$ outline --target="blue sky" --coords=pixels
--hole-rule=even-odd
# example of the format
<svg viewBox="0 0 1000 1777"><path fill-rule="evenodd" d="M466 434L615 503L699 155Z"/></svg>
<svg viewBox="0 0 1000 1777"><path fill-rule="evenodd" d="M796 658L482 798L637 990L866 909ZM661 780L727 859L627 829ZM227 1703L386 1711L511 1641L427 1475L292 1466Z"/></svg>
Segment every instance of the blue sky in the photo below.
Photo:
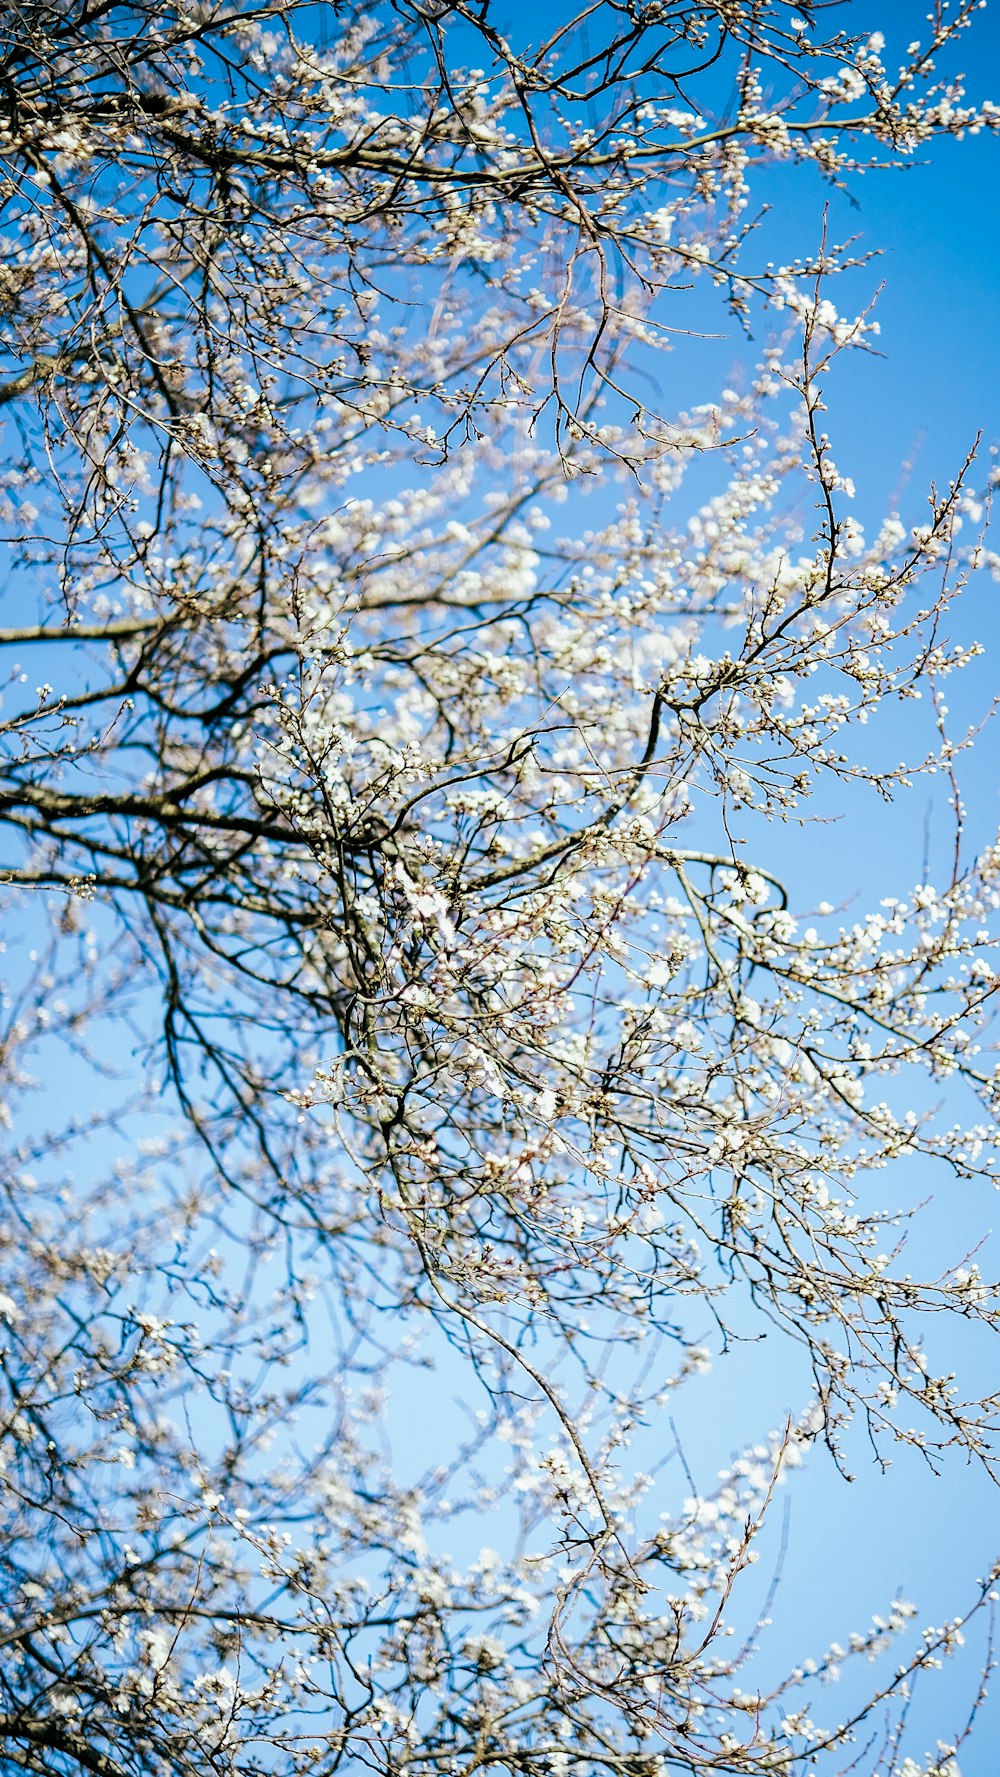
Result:
<svg viewBox="0 0 1000 1777"><path fill-rule="evenodd" d="M891 503L916 520L930 479L947 482L981 431L980 485L989 469L988 446L1000 442L1000 292L996 194L1000 186L1000 154L994 137L935 143L907 172L874 172L850 179L847 193L826 188L805 169L781 167L757 185L774 207L767 231L802 253L817 245L825 201L834 238L858 233L861 246L880 249L881 258L854 277L853 292L864 300L878 292L881 356L844 355L831 382L828 422L838 465L857 482L861 517L873 523ZM883 1477L868 1464L848 1486L818 1452L789 1491L790 1551L774 1614L775 1664L819 1652L826 1639L863 1626L899 1592L918 1603L922 1623L959 1610L974 1579L1000 1550L1000 1497L978 1474L958 1469L939 1480L918 1462L901 1460ZM848 822L810 835L816 869L831 873L826 897L904 894L918 878L927 822L933 849L944 801L920 786L888 815L876 802L852 810ZM750 1345L717 1365L711 1413L696 1390L676 1408L686 1453L701 1486L744 1440L764 1432L784 1407L796 1408L794 1373L781 1353ZM957 724L982 717L1000 686L999 588L986 580L970 591L956 632L979 637L987 653L951 700ZM979 1648L933 1681L914 1716L928 1750L961 1720L974 1694ZM997 830L997 741L989 728L963 775L971 833L985 839ZM891 45L920 35L928 8L902 0L879 4L850 0L836 21L851 29L883 30ZM980 95L1000 88L1000 5L990 4L956 58ZM1000 1206L965 1193L940 1192L930 1209L943 1246L988 1232ZM963 1777L995 1777L1000 1730L1000 1699L987 1706L960 1762ZM718 367L753 362L754 350L733 331L700 359L707 381L695 399L712 399ZM521 36L536 9L514 4L497 8ZM686 401L696 372L686 364L676 378ZM983 1387L996 1386L996 1354L984 1362ZM671 393L669 360L663 394Z"/></svg>
<svg viewBox="0 0 1000 1777"><path fill-rule="evenodd" d="M882 357L844 355L831 385L829 424L838 462L856 480L863 517L874 521L905 479L900 505L917 517L927 480L952 475L978 431L1000 443L1000 286L995 212L1000 160L995 140L935 144L909 171L852 178L848 193L826 190L807 170L777 169L761 187L774 208L768 229L803 252L817 244L825 200L834 236L857 233L883 256L855 278L862 301L884 286L879 301ZM1000 1548L1000 1500L976 1472L955 1470L942 1482L915 1461L901 1461L884 1477L867 1465L848 1486L819 1451L788 1490L790 1550L774 1613L773 1658L776 1667L821 1650L830 1638L864 1626L899 1590L919 1604L923 1622L962 1608L972 1580ZM700 1487L710 1487L715 1471L738 1450L805 1403L802 1373L771 1343L741 1346L717 1365L713 1385L678 1398L676 1417L687 1460ZM809 838L813 868L827 898L905 893L918 875L929 794L923 787L889 816L875 803ZM450 1423L458 1432L466 1423L448 1401L460 1393L475 1406L474 1389L446 1367L436 1380L409 1377L392 1412L393 1443L414 1473L435 1462ZM1000 682L999 589L987 583L971 592L964 622L988 647L982 665L969 674L962 697L970 720L981 717ZM678 390L665 378L665 399L711 399L733 365L752 363L755 349L733 332L677 369ZM977 1649L967 1663L941 1676L920 1719L928 1746L958 1721L974 1690ZM848 0L843 23L908 38L918 32L927 8L917 0ZM984 837L997 827L996 743L989 731L966 777L972 830ZM965 57L978 85L1000 84L1000 0L990 3ZM993 1205L965 1195L933 1206L944 1241L985 1233ZM962 1762L963 1777L995 1777L1000 1707L995 1707ZM538 5L514 0L494 10L519 24L539 18ZM687 1488L674 1461L665 1471L663 1504L676 1504ZM482 1540L495 1540L496 1529L483 1527Z"/></svg>

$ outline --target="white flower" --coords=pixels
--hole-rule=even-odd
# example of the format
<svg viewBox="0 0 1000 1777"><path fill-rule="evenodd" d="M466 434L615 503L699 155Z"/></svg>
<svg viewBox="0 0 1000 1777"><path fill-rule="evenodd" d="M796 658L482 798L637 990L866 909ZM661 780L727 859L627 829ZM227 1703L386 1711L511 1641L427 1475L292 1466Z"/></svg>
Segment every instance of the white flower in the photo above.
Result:
<svg viewBox="0 0 1000 1777"><path fill-rule="evenodd" d="M670 208L665 207L649 213L646 220L661 243L668 243L671 237L675 220L674 211Z"/></svg>

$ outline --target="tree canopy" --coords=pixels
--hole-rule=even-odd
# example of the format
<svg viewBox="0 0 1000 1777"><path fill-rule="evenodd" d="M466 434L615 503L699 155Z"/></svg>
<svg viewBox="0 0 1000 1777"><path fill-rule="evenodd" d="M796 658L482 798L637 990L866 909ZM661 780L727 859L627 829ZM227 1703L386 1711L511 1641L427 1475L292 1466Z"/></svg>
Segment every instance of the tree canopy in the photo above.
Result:
<svg viewBox="0 0 1000 1777"><path fill-rule="evenodd" d="M0 1771L108 1777L371 1771L401 1777L854 1771L954 1777L954 1746L918 1764L905 1737L911 1685L992 1608L994 1573L962 1595L963 1616L917 1633L901 1600L848 1653L887 1658L840 1711L817 1689L845 1652L806 1646L793 1671L774 1672L761 1608L741 1603L777 1487L810 1446L850 1473L864 1430L875 1459L997 1467L998 1397L977 1381L1000 1311L974 1254L908 1257L913 1169L996 1187L1000 1072L992 1056L1000 845L969 847L945 683L981 650L948 626L968 577L995 562L983 537L990 476L973 451L917 513L866 523L824 428L824 392L842 354L873 348L875 311L847 306L867 251L822 223L823 192L1000 120L954 71L976 38L976 0L939 7L890 50L862 0L605 0L536 17L483 0L59 2L5 8L0 49L0 385L5 596L0 855L10 942L0 1051L9 1142L0 1233ZM819 904L792 866L831 797L893 799L923 773L942 777L954 816L950 870L860 914ZM702 1494L662 1462L715 1354L768 1329L794 1352L802 1405ZM745 337L746 378L705 401L671 399L671 364L718 326ZM817 198L815 234L771 262L757 181L782 160ZM395 1412L437 1364L442 1422L400 1450Z"/></svg>

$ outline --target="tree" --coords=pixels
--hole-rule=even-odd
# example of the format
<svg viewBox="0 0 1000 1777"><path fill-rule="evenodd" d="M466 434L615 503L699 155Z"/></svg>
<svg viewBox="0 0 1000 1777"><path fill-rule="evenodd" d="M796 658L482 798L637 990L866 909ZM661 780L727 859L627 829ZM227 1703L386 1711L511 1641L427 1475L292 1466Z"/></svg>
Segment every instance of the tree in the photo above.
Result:
<svg viewBox="0 0 1000 1777"><path fill-rule="evenodd" d="M778 1481L814 1442L847 1468L862 1424L880 1461L896 1440L942 1466L961 1454L994 1473L997 1403L948 1368L956 1338L997 1332L996 1294L972 1261L923 1278L905 1269L903 1215L874 1176L914 1155L965 1180L996 1182L998 1072L988 1057L1000 845L970 859L941 686L977 649L944 641L946 612L986 549L958 531L984 504L971 457L919 524L864 532L822 426L824 384L839 354L869 346L872 313L842 315L827 290L860 256L823 235L784 265L755 259L755 174L777 157L834 183L998 118L939 72L978 8L940 9L895 74L861 7L758 0L613 1L507 30L487 3L70 4L11 7L4 16L2 326L9 685L0 799L8 905L32 949L11 954L2 1059L13 1152L4 1184L1 1769L37 1772L607 1772L844 1770L889 1713L864 1770L904 1770L907 1687L960 1637L949 1620L839 1716L813 1694L835 1651L776 1678L743 1589ZM803 928L779 836L854 787L884 797L933 770L952 783L956 845L949 879L848 924L828 908ZM801 1351L804 1411L725 1475L715 1496L685 1499L626 1454L725 1342L768 1323ZM653 394L674 339L706 326L708 288L761 339L752 384L684 413ZM386 1446L387 1407L430 1362L469 1374L469 1426L421 1471ZM876 714L926 692L935 716L911 766L879 765ZM907 1631L901 1603L853 1648L874 1655ZM33 1081L64 1083L75 1108L61 1123ZM501 1553L461 1525L481 1512L500 1528ZM989 1575L967 1613L989 1612Z"/></svg>

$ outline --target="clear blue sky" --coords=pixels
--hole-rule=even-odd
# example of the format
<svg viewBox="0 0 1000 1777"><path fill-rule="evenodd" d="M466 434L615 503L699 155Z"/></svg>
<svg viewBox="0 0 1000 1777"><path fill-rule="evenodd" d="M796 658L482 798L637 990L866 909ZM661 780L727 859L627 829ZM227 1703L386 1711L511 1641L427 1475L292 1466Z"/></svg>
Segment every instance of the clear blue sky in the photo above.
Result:
<svg viewBox="0 0 1000 1777"><path fill-rule="evenodd" d="M902 172L873 172L850 179L848 193L828 189L807 169L779 168L758 187L773 205L770 234L803 254L817 245L824 201L829 201L832 236L855 234L883 256L854 282L863 299L878 290L882 356L842 358L831 390L828 426L838 463L857 483L862 519L874 521L904 483L899 504L916 521L927 481L952 476L979 431L985 446L1000 441L1000 264L997 231L1000 149L994 137L931 144L923 161ZM917 1602L922 1623L958 1611L968 1594L968 1585L1000 1550L1000 1495L969 1470L938 1481L916 1461L900 1463L884 1478L868 1467L849 1487L817 1453L789 1493L791 1548L774 1615L776 1645L790 1662L867 1623L898 1591ZM718 1366L711 1414L681 1424L686 1453L699 1484L707 1484L743 1440L763 1433L785 1407L801 1407L782 1356L761 1346L744 1348ZM873 808L866 823L835 831L817 853L837 880L823 886L827 898L904 893L918 878L928 794L922 787L915 802L887 818ZM986 643L986 658L964 687L970 717L979 717L1000 685L999 588L987 583L971 592L962 626ZM959 1721L974 1692L978 1649L937 1679L916 1716L929 1749ZM892 46L922 34L928 7L908 0L850 0L825 16L851 30L883 30ZM992 0L958 58L975 92L1000 97L1000 5ZM729 341L678 369L678 399L711 399L730 363L752 362L753 351L733 332ZM966 780L972 829L984 837L997 826L997 741L988 732ZM942 1241L987 1231L1000 1206L981 1197L935 1203ZM1000 1768L1000 1687L960 1765L964 1777L993 1777ZM500 1L490 15L516 39L551 25L561 6L543 17L525 0ZM700 362L708 381L692 393ZM696 1410L704 1397L693 1391L689 1407ZM996 1241L992 1274L1000 1272Z"/></svg>
<svg viewBox="0 0 1000 1777"><path fill-rule="evenodd" d="M977 432L1000 443L1000 269L996 220L1000 151L994 139L932 144L925 161L904 173L873 173L851 180L847 194L827 189L806 169L777 169L760 188L773 208L771 235L805 253L817 244L825 200L834 237L857 233L884 256L856 278L862 300L884 284L879 301L882 358L844 357L831 390L829 423L838 464L856 480L863 518L877 518L911 464L903 507L918 515L924 482L953 474ZM936 1620L966 1603L970 1581L1000 1549L1000 1496L973 1471L957 1471L938 1482L916 1462L901 1462L884 1478L868 1467L849 1487L818 1452L790 1489L790 1553L774 1613L775 1665L790 1664L868 1622L900 1590L921 1606L921 1621ZM746 1439L752 1441L805 1403L800 1376L780 1351L758 1345L739 1348L716 1366L714 1386L678 1401L678 1426L696 1482L704 1488ZM850 829L816 839L816 868L836 874L821 890L831 900L856 892L865 897L905 892L917 876L926 804L924 790L918 804ZM414 1474L437 1462L450 1428L467 1429L448 1397L461 1393L475 1406L473 1388L446 1365L436 1380L410 1376L392 1412L392 1442ZM966 686L970 716L979 716L1000 681L999 587L976 588L968 601L968 627L988 645L985 660ZM678 387L664 379L665 398L710 400L733 364L752 362L754 350L734 330L729 338L678 366ZM928 8L919 0L850 0L840 8L846 28L879 30L904 42L919 34ZM970 1662L943 1675L928 1696L926 1744L952 1727L974 1690L976 1649ZM1000 0L992 0L963 57L978 89L1000 92ZM983 835L997 826L997 746L988 735L968 776L972 828ZM997 1703L962 1763L963 1777L994 1777L1000 1767L1000 1686ZM936 1205L944 1237L980 1231L1000 1205L965 1199ZM519 38L537 21L549 31L558 8L527 0L494 0L492 16ZM675 1505L687 1488L675 1464L665 1472L666 1504ZM482 1541L497 1540L496 1526L482 1526Z"/></svg>

